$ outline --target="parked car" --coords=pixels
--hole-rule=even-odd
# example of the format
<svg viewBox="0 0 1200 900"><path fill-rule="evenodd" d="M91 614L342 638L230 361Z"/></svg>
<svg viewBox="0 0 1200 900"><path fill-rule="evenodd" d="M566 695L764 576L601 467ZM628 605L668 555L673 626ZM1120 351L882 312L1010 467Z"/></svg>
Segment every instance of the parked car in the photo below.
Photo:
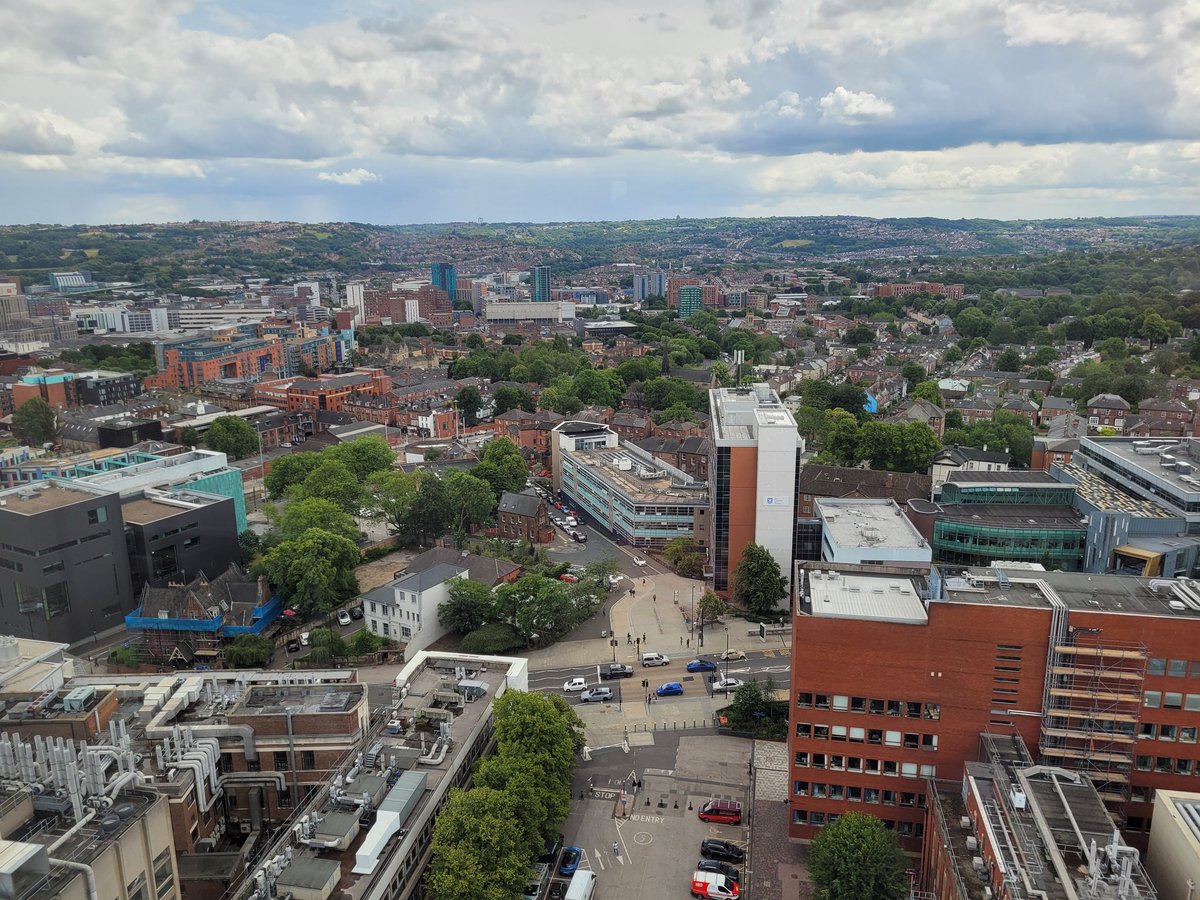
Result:
<svg viewBox="0 0 1200 900"><path fill-rule="evenodd" d="M639 567L643 567L647 565L646 559L636 556L634 556L632 560L633 564Z"/></svg>
<svg viewBox="0 0 1200 900"><path fill-rule="evenodd" d="M586 678L576 677L563 684L563 691L569 693L586 690L587 686Z"/></svg>
<svg viewBox="0 0 1200 900"><path fill-rule="evenodd" d="M704 900L736 900L740 895L738 884L723 874L704 870L698 870L693 873L691 885L692 896Z"/></svg>
<svg viewBox="0 0 1200 900"><path fill-rule="evenodd" d="M563 582L570 583L576 583L579 581L578 577L570 573L564 573L559 576L559 580Z"/></svg>
<svg viewBox="0 0 1200 900"><path fill-rule="evenodd" d="M300 645L306 647L310 645L310 632L306 631L300 634L299 641Z"/></svg>
<svg viewBox="0 0 1200 900"><path fill-rule="evenodd" d="M713 672L717 670L716 664L709 660L698 658L688 662L685 669L690 673L709 672Z"/></svg>
<svg viewBox="0 0 1200 900"><path fill-rule="evenodd" d="M579 525L577 519L573 516L568 516L566 520L567 526L573 528Z"/></svg>
<svg viewBox="0 0 1200 900"><path fill-rule="evenodd" d="M351 607L349 611L351 618L357 620L362 620L364 617L364 612L361 606Z"/></svg>
<svg viewBox="0 0 1200 900"><path fill-rule="evenodd" d="M346 610L338 611L337 618L338 625L343 627L351 624L352 620L350 613Z"/></svg>
<svg viewBox="0 0 1200 900"><path fill-rule="evenodd" d="M580 702L604 702L613 699L613 690L607 687L599 687L586 690L581 693L580 698Z"/></svg>
<svg viewBox="0 0 1200 900"><path fill-rule="evenodd" d="M743 849L734 843L720 839L708 838L701 841L700 850L702 857L734 863L742 863L745 855Z"/></svg>
<svg viewBox="0 0 1200 900"><path fill-rule="evenodd" d="M608 583L614 587L618 585L624 576L620 574L616 574L608 576Z"/></svg>
<svg viewBox="0 0 1200 900"><path fill-rule="evenodd" d="M588 539L586 534L579 531L575 531L571 533L572 538L577 542L582 543L586 543Z"/></svg>
<svg viewBox="0 0 1200 900"><path fill-rule="evenodd" d="M288 641L286 647L287 651L293 653L300 651L300 645L299 640L293 639Z"/></svg>
<svg viewBox="0 0 1200 900"><path fill-rule="evenodd" d="M660 685L655 692L658 697L673 696L683 695L684 692L682 684L678 682L670 682Z"/></svg>
<svg viewBox="0 0 1200 900"><path fill-rule="evenodd" d="M660 653L652 652L642 653L641 660L642 667L659 666L664 666L670 663L670 658Z"/></svg>
<svg viewBox="0 0 1200 900"><path fill-rule="evenodd" d="M725 824L740 824L742 819L742 807L740 802L736 801L720 799L713 799L703 803L697 813L698 817L701 821Z"/></svg>
<svg viewBox="0 0 1200 900"><path fill-rule="evenodd" d="M578 867L582 853L582 849L575 846L568 846L563 852L559 868L560 875L570 875L574 873Z"/></svg>
<svg viewBox="0 0 1200 900"><path fill-rule="evenodd" d="M740 680L735 678L726 678L714 682L712 689L712 693L729 693L734 692L744 683Z"/></svg>
<svg viewBox="0 0 1200 900"><path fill-rule="evenodd" d="M720 659L724 661L741 660L746 660L746 655L744 651L736 649L726 649L720 653Z"/></svg>
<svg viewBox="0 0 1200 900"><path fill-rule="evenodd" d="M631 666L617 663L613 663L602 667L600 674L601 678L605 680L619 678L632 677L634 670Z"/></svg>
<svg viewBox="0 0 1200 900"><path fill-rule="evenodd" d="M700 859L696 865L695 870L716 872L721 874L736 881L740 881L740 875L738 870L727 863L711 859Z"/></svg>

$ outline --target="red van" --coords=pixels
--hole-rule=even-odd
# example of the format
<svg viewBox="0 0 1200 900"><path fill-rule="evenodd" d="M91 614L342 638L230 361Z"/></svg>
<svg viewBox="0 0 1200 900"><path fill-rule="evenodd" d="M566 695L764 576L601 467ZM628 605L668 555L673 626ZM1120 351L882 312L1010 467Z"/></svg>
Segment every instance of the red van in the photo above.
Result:
<svg viewBox="0 0 1200 900"><path fill-rule="evenodd" d="M738 883L719 873L704 871L696 871L693 875L691 890L693 897L700 898L704 900L735 900L740 896L740 892Z"/></svg>
<svg viewBox="0 0 1200 900"><path fill-rule="evenodd" d="M698 818L703 821L738 825L742 819L742 807L740 802L728 800L713 799L704 803L698 811Z"/></svg>

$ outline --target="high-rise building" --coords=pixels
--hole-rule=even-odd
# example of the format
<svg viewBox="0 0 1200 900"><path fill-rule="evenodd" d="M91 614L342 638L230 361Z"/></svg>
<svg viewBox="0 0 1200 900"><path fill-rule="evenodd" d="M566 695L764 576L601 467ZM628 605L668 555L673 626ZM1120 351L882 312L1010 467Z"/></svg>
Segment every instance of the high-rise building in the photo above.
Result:
<svg viewBox="0 0 1200 900"><path fill-rule="evenodd" d="M673 276L667 279L666 286L666 298L668 307L674 308L679 306L679 293L680 289L686 286L699 286L701 283L698 278L683 276Z"/></svg>
<svg viewBox="0 0 1200 900"><path fill-rule="evenodd" d="M432 263L431 268L431 281L433 286L446 291L452 300L457 296L457 277L455 265L450 263Z"/></svg>
<svg viewBox="0 0 1200 900"><path fill-rule="evenodd" d="M650 296L665 297L667 293L667 285L669 273L662 271L656 271L649 274L648 292Z"/></svg>
<svg viewBox="0 0 1200 900"><path fill-rule="evenodd" d="M536 266L532 269L530 282L531 286L531 299L535 302L550 302L551 298L551 266Z"/></svg>
<svg viewBox="0 0 1200 900"><path fill-rule="evenodd" d="M703 309L703 290L701 286L684 286L678 290L678 310L681 318L688 318Z"/></svg>
<svg viewBox="0 0 1200 900"><path fill-rule="evenodd" d="M650 293L650 276L645 274L636 274L633 276L632 289L632 299L636 302L641 302L646 300Z"/></svg>
<svg viewBox="0 0 1200 900"><path fill-rule="evenodd" d="M716 592L728 596L733 586L733 574L748 543L757 543L768 550L790 580L796 531L795 506L798 460L805 447L791 413L784 407L777 393L764 382L741 388L722 388L709 391L713 453L708 467L711 499L711 562Z"/></svg>

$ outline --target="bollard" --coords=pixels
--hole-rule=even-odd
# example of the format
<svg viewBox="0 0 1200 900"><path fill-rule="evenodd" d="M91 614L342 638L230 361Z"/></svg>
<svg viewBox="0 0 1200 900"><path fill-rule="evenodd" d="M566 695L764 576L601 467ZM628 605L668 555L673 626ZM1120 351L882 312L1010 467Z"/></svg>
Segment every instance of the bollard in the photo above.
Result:
<svg viewBox="0 0 1200 900"><path fill-rule="evenodd" d="M674 802L674 808L676 809L680 808L679 807L677 799Z"/></svg>
<svg viewBox="0 0 1200 900"><path fill-rule="evenodd" d="M646 806L650 806L650 800L648 796L647 797L645 803Z"/></svg>
<svg viewBox="0 0 1200 900"><path fill-rule="evenodd" d="M693 810L693 806L692 801L689 800L687 809L691 811Z"/></svg>

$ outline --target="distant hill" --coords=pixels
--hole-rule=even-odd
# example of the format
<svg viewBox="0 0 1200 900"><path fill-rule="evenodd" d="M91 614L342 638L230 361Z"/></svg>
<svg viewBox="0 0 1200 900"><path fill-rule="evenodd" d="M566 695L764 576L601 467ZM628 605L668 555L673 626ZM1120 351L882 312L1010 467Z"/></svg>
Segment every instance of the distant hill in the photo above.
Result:
<svg viewBox="0 0 1200 900"><path fill-rule="evenodd" d="M764 267L901 258L1055 254L1067 251L1113 250L1177 244L1200 244L1200 215L1006 221L983 219L880 219L840 216L832 217L717 218L548 223L457 223L384 227L354 223L199 222L108 226L0 226L0 272L42 282L50 271L90 269L98 280L141 282L162 289L201 284L207 278L231 278L253 274L274 278L301 273L352 275L416 271L434 260L452 260L464 274L549 263L560 276L615 262Z"/></svg>

